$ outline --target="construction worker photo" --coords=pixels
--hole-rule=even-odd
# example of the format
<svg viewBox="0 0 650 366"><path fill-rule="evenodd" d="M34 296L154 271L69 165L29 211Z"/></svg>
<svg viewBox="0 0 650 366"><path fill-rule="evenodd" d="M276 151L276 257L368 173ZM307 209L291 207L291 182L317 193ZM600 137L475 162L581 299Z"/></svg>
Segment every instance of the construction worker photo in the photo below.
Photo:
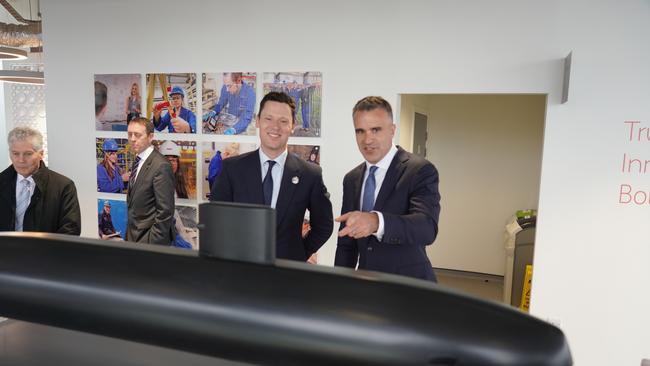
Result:
<svg viewBox="0 0 650 366"><path fill-rule="evenodd" d="M106 139L98 139L98 145L101 144L101 152L98 151L98 160L101 159L97 166L97 192L116 193L123 193L126 183L129 179L129 171L119 164L118 153L120 149L117 140L110 138ZM125 164L123 160L121 164Z"/></svg>
<svg viewBox="0 0 650 366"><path fill-rule="evenodd" d="M173 86L169 95L169 103L159 103L153 110L153 116L152 121L157 131L166 131L170 133L196 133L196 119L195 114L184 106L185 93L182 87L178 86Z"/></svg>

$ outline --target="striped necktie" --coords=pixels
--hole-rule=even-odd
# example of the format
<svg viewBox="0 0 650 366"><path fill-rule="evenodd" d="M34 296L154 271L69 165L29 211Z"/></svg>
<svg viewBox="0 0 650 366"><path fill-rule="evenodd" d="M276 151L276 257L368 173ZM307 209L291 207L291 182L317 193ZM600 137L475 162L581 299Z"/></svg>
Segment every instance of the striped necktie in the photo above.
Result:
<svg viewBox="0 0 650 366"><path fill-rule="evenodd" d="M134 182L135 183L137 171L141 158L138 156L136 156L136 158L131 170L129 178L129 186L133 186Z"/></svg>
<svg viewBox="0 0 650 366"><path fill-rule="evenodd" d="M16 202L15 231L23 231L24 215L30 203L31 199L31 182L27 179L23 179L20 183L20 190Z"/></svg>

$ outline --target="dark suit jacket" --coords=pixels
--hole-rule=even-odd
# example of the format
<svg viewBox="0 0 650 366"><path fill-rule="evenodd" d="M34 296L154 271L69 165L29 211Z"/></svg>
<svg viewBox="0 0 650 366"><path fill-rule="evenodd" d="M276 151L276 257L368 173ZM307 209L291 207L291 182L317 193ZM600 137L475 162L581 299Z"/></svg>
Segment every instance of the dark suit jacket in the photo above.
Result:
<svg viewBox="0 0 650 366"><path fill-rule="evenodd" d="M171 166L165 157L155 149L148 158L143 162L135 182L129 189L127 194L128 220L126 232L126 240L129 241L165 245L171 245L174 238L174 231L172 223L175 205L174 198L175 184Z"/></svg>
<svg viewBox="0 0 650 366"><path fill-rule="evenodd" d="M339 238L336 252L335 265L354 268L357 264L359 269L379 271L435 281L435 276L425 250L426 245L432 244L437 235L440 209L438 185L439 181L437 170L431 163L398 147L398 151L392 161L386 174L375 203L374 210L382 213L384 220L384 234L380 243L374 235L356 240L348 236ZM342 214L360 209L360 197L366 166L365 162L348 173L344 178L343 193ZM342 223L340 229L346 226Z"/></svg>
<svg viewBox="0 0 650 366"><path fill-rule="evenodd" d="M36 184L30 203L24 215L23 231L58 233L74 235L80 235L81 229L81 219L77 193L74 183L69 178L48 169L42 161L39 168L32 176ZM16 182L17 173L12 164L0 174L0 231L15 231Z"/></svg>
<svg viewBox="0 0 650 366"><path fill-rule="evenodd" d="M331 235L333 228L333 220L332 207L328 193L322 179L322 169L317 165L308 163L289 153L286 159L279 193L276 204L276 223L277 227L276 254L277 258L305 261L323 245ZM223 160L222 171L216 179L211 191L211 201L221 201L260 204L264 204L259 150ZM310 220L311 230L306 238L302 238L302 225L306 209L310 210ZM294 176L298 178L298 183L294 184Z"/></svg>

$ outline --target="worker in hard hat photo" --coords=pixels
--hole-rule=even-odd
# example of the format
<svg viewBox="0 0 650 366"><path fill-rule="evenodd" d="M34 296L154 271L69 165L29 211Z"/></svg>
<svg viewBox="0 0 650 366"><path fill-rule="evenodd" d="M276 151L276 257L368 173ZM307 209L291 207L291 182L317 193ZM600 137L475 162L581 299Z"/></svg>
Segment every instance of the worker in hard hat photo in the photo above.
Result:
<svg viewBox="0 0 650 366"><path fill-rule="evenodd" d="M166 130L171 133L196 133L196 118L194 113L190 110L184 107L184 103L185 93L182 87L178 86L173 86L169 95L169 105L166 106L166 111L162 112L164 108L158 107L154 107L153 112L153 117L152 121L157 131L162 131Z"/></svg>
<svg viewBox="0 0 650 366"><path fill-rule="evenodd" d="M125 182L128 182L129 178L129 171L122 172L122 170L118 164L118 151L120 150L117 141L114 139L109 138L102 141L101 144L101 150L103 153L103 157L101 161L97 166L97 188L98 192L117 193L122 193L125 187Z"/></svg>
<svg viewBox="0 0 650 366"><path fill-rule="evenodd" d="M113 223L111 212L111 208L112 206L110 200L105 200L101 211L99 214L98 223L98 227L99 235L102 240L113 240L122 241L123 239L120 231L117 231Z"/></svg>
<svg viewBox="0 0 650 366"><path fill-rule="evenodd" d="M158 147L158 151L167 158L172 168L172 172L175 179L175 198L181 198L188 199L189 197L185 176L185 169L182 168L180 159L181 157L181 148L176 142L167 140L162 142ZM176 235L172 242L172 246L188 249L198 249L197 242L197 234L196 229L186 227L180 215L178 205L174 211L173 224Z"/></svg>
<svg viewBox="0 0 650 366"><path fill-rule="evenodd" d="M246 73L246 80L244 80L244 73L241 72L223 73L223 83L220 90L218 101L212 106L203 105L206 111L203 116L204 133L212 133L228 135L250 134L254 134L255 130L251 125L254 116L256 100L255 85L255 74ZM204 80L204 96L212 91L217 87L217 83Z"/></svg>
<svg viewBox="0 0 650 366"><path fill-rule="evenodd" d="M263 85L264 95L272 91L283 92L289 95L296 105L296 120L292 132L292 136L299 137L321 137L322 78L322 72L265 72L263 75Z"/></svg>
<svg viewBox="0 0 650 366"><path fill-rule="evenodd" d="M189 197L184 171L181 167L181 147L175 142L167 140L159 145L159 152L166 157L171 165L173 174L175 179L175 197L178 198L188 199Z"/></svg>

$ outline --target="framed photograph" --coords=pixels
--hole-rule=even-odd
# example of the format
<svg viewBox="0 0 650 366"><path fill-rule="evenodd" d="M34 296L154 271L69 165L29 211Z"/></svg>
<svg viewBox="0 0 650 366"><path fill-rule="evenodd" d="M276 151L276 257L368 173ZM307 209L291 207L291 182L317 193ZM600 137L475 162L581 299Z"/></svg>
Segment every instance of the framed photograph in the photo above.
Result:
<svg viewBox="0 0 650 366"><path fill-rule="evenodd" d="M293 136L304 137L321 137L321 119L322 91L321 85L322 83L322 74L319 72L268 72L263 75L264 94L273 91L284 92L291 96L295 103L296 107L296 122L292 134Z"/></svg>
<svg viewBox="0 0 650 366"><path fill-rule="evenodd" d="M197 194L196 176L197 172L197 156L196 141L168 140L153 140L154 148L167 158L171 165L175 180L175 198L182 199L196 200Z"/></svg>
<svg viewBox="0 0 650 366"><path fill-rule="evenodd" d="M189 206L181 206L177 205L175 209L173 222L175 227L176 236L172 246L177 247L194 250L198 250L198 248L197 208Z"/></svg>
<svg viewBox="0 0 650 366"><path fill-rule="evenodd" d="M125 240L127 220L127 206L125 201L120 200L102 199L97 199L98 227L98 235L100 239L105 240L121 241Z"/></svg>
<svg viewBox="0 0 650 366"><path fill-rule="evenodd" d="M316 145L288 145L287 149L289 154L293 154L302 159L308 162L313 163L320 166L320 146Z"/></svg>
<svg viewBox="0 0 650 366"><path fill-rule="evenodd" d="M130 172L134 157L129 152L129 147L127 139L111 138L96 138L96 160L97 164L96 168L97 188L97 192L110 193L126 193L127 191Z"/></svg>
<svg viewBox="0 0 650 366"><path fill-rule="evenodd" d="M141 74L95 74L94 79L96 130L101 131L126 131L128 122L133 118L142 116L142 111Z"/></svg>
<svg viewBox="0 0 650 366"><path fill-rule="evenodd" d="M226 73L202 73L202 81L203 133L210 134L233 135L256 135L256 130L254 121L256 105L256 73L246 72L230 72Z"/></svg>
<svg viewBox="0 0 650 366"><path fill-rule="evenodd" d="M146 117L151 119L154 124L155 130L160 132L177 133L196 133L197 124L196 115L196 105L197 101L196 88L196 74L190 73L170 73L166 74L146 74L147 91L146 110Z"/></svg>
<svg viewBox="0 0 650 366"><path fill-rule="evenodd" d="M209 200L211 188L221 171L222 161L231 157L255 150L257 148L256 144L250 143L228 142L204 142L203 147L203 195L202 200Z"/></svg>

